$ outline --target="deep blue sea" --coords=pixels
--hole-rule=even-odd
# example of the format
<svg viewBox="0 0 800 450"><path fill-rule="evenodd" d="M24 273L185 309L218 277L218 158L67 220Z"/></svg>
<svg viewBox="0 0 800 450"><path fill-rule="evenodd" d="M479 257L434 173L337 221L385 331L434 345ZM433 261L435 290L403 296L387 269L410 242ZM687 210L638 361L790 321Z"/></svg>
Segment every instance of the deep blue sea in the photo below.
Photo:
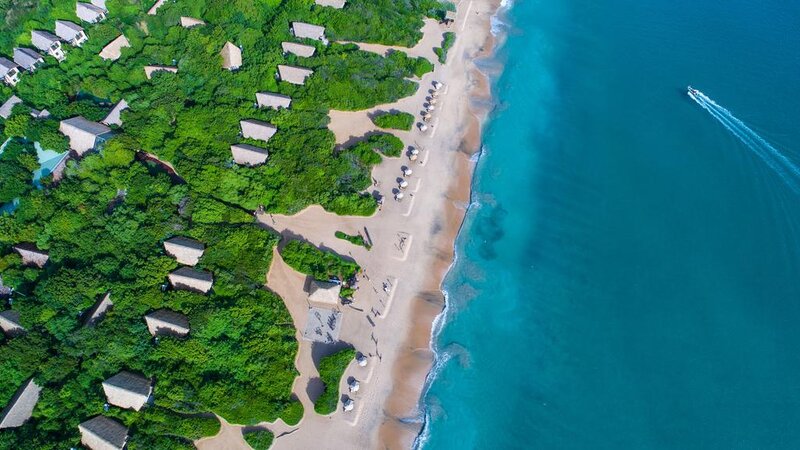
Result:
<svg viewBox="0 0 800 450"><path fill-rule="evenodd" d="M505 70L493 80L497 106L488 123L474 182L473 203L457 243L457 260L444 284L450 303L434 345L441 358L423 400L429 420L418 444L426 450L477 449L800 449L800 193L800 0L518 0L503 16L505 41L495 57ZM690 83L743 121L754 134L748 134L727 116L719 119L686 95ZM772 144L766 148L754 135Z"/></svg>

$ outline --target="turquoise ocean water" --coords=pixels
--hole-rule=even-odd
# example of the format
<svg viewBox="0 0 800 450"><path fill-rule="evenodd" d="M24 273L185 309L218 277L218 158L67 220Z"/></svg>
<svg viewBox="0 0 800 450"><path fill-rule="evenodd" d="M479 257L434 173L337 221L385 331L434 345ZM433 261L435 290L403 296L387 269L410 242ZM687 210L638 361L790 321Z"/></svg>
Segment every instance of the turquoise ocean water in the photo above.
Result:
<svg viewBox="0 0 800 450"><path fill-rule="evenodd" d="M800 159L800 2L779 0L605 0L518 0L503 17L506 40L495 58L505 71L493 80L497 105L488 125L474 183L473 203L457 243L457 260L444 284L450 302L434 345L441 358L422 401L428 421L417 445L427 450L478 448L587 449L800 449L800 200L797 164ZM760 159L765 147L744 135L749 146L685 94L689 83L726 108L788 158L784 163Z"/></svg>

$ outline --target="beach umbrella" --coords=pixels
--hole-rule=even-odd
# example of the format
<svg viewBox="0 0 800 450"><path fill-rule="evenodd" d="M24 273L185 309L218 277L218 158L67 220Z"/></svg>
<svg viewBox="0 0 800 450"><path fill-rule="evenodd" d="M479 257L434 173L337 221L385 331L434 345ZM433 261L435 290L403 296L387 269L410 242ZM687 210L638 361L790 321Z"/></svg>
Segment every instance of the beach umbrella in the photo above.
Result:
<svg viewBox="0 0 800 450"><path fill-rule="evenodd" d="M409 184L408 183L406 180L402 180L399 184L399 186L402 190L403 189L407 188Z"/></svg>
<svg viewBox="0 0 800 450"><path fill-rule="evenodd" d="M358 392L360 388L360 384L358 380L353 379L349 384L348 382L349 390L352 392Z"/></svg>
<svg viewBox="0 0 800 450"><path fill-rule="evenodd" d="M404 176L408 177L412 175L413 173L412 169L408 168L404 168L402 172Z"/></svg>
<svg viewBox="0 0 800 450"><path fill-rule="evenodd" d="M437 98L439 96L439 92L438 91L434 91L431 93L431 97L433 98Z"/></svg>
<svg viewBox="0 0 800 450"><path fill-rule="evenodd" d="M416 161L418 159L418 155L412 153L409 157L410 160L412 161Z"/></svg>
<svg viewBox="0 0 800 450"><path fill-rule="evenodd" d="M346 412L352 411L354 408L354 402L352 399L348 398L343 403L343 410Z"/></svg>
<svg viewBox="0 0 800 450"><path fill-rule="evenodd" d="M397 201L401 201L404 197L404 194L402 192L395 194L395 198Z"/></svg>
<svg viewBox="0 0 800 450"><path fill-rule="evenodd" d="M442 83L438 81L434 81L433 84L434 89L438 90L442 88L443 86L443 84Z"/></svg>
<svg viewBox="0 0 800 450"><path fill-rule="evenodd" d="M358 364L360 367L364 367L366 366L368 361L366 356L360 353L359 352L356 356L356 360Z"/></svg>
<svg viewBox="0 0 800 450"><path fill-rule="evenodd" d="M426 110L429 111L433 111L435 110L435 106L431 104L429 104L426 106Z"/></svg>
<svg viewBox="0 0 800 450"><path fill-rule="evenodd" d="M413 155L417 155L421 152L418 149L414 148L411 150L411 154Z"/></svg>
<svg viewBox="0 0 800 450"><path fill-rule="evenodd" d="M433 98L428 102L433 105L437 104L438 100L435 98Z"/></svg>

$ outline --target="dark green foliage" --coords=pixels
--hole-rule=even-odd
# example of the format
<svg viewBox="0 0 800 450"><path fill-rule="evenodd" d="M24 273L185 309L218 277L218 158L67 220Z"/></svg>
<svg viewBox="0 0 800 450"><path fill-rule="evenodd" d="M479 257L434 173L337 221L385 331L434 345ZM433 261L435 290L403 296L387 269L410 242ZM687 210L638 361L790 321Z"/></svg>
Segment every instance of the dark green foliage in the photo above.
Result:
<svg viewBox="0 0 800 450"><path fill-rule="evenodd" d="M255 450L267 450L271 445L275 436L268 430L259 430L257 431L246 432L244 435L246 442Z"/></svg>
<svg viewBox="0 0 800 450"><path fill-rule="evenodd" d="M363 246L369 250L371 248L362 235L358 234L359 235L349 235L341 231L335 231L335 235L337 238L345 240L355 245Z"/></svg>
<svg viewBox="0 0 800 450"><path fill-rule="evenodd" d="M3 153L0 154L0 189L0 205L11 201L23 195L32 189L32 173L38 166L36 154L32 144L20 142L15 140L8 143Z"/></svg>
<svg viewBox="0 0 800 450"><path fill-rule="evenodd" d="M338 387L342 376L347 367L355 356L355 349L348 348L322 358L319 365L320 378L324 385L324 390L315 403L315 410L318 414L325 415L329 414L335 411L339 400L339 391Z"/></svg>
<svg viewBox="0 0 800 450"><path fill-rule="evenodd" d="M445 32L443 36L441 47L434 48L434 52L438 57L440 63L444 64L446 63L447 55L448 51L452 48L455 42L456 34L453 32Z"/></svg>
<svg viewBox="0 0 800 450"><path fill-rule="evenodd" d="M386 156L392 157L396 157L400 156L404 146L403 142L394 135L386 133L371 135L369 138L354 145L351 149L354 153L366 155L369 155L369 152L378 152Z"/></svg>
<svg viewBox="0 0 800 450"><path fill-rule="evenodd" d="M360 267L354 262L349 261L334 253L321 250L309 243L297 240L292 240L281 250L281 256L288 265L300 272L311 276L318 280L327 281L335 278L344 281L350 280L360 271Z"/></svg>
<svg viewBox="0 0 800 450"><path fill-rule="evenodd" d="M410 131L414 122L414 117L412 114L405 112L381 112L372 117L373 122L378 126L382 128L389 128Z"/></svg>

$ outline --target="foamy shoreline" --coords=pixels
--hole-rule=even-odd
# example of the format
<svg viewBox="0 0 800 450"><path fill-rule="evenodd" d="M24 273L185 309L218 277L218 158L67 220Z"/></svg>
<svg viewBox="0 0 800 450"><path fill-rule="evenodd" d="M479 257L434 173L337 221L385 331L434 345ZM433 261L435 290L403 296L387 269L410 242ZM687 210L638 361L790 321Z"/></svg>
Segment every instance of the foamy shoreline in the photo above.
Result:
<svg viewBox="0 0 800 450"><path fill-rule="evenodd" d="M429 131L422 133L416 128L408 132L394 132L406 145L422 149L419 159L411 162L405 154L400 158L388 158L373 170L374 189L386 197L384 207L372 217L341 217L313 206L293 216L259 215L259 222L286 238L299 237L315 245L352 257L366 270L352 305L336 307L341 313L341 343L351 345L369 357L368 367L349 366L340 384L340 393L354 399L355 410L346 412L340 407L328 417L315 414L312 403L319 390L314 381L320 355L332 349L303 339L309 304L304 288L305 277L289 268L275 251L266 286L282 297L296 326L299 349L295 362L299 373L292 390L306 410L300 424L291 427L280 421L258 425L276 434L272 449L322 448L329 449L379 448L411 448L423 425L416 408L434 359L431 344L432 325L445 306L441 283L454 258L454 243L469 203L474 154L479 150L481 128L491 103L488 81L475 64L475 59L490 56L493 48L492 18L500 5L500 0L460 0L457 21L449 27L426 19L421 43L411 49L399 49L410 55L436 59L432 49L441 45L443 31L455 31L457 40L444 66L437 63L435 71L422 77L418 93L395 103L355 112L331 111L329 128L335 133L337 146L376 131L369 115L377 111L398 110L414 114L418 118L435 80L444 83ZM249 448L241 437L241 426L224 423L219 435L196 442L200 450ZM334 237L336 230L355 235L366 229L375 244L370 251ZM414 169L402 202L392 199L404 167ZM357 378L362 388L354 394L348 391L347 378ZM363 44L362 50L384 52L386 48Z"/></svg>

